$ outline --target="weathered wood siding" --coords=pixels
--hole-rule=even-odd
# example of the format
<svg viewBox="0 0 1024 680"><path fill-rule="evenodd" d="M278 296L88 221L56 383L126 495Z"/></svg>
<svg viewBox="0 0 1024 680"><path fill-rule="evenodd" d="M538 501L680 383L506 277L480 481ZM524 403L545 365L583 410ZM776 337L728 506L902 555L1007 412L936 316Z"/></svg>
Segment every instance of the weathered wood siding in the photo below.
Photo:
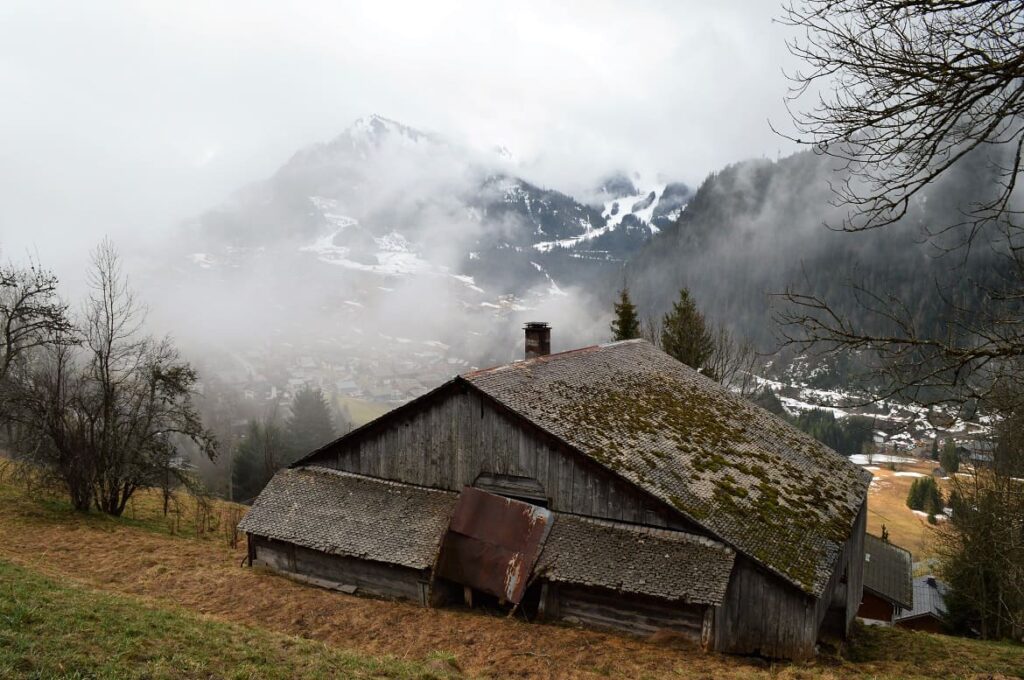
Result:
<svg viewBox="0 0 1024 680"><path fill-rule="evenodd" d="M759 654L767 657L800 659L813 656L815 646L823 629L831 633L845 636L860 604L863 582L863 539L866 517L866 505L861 508L849 539L842 549L832 576L820 598L811 597L742 555L737 556L725 602L716 608L714 620L715 650L743 654Z"/></svg>
<svg viewBox="0 0 1024 680"><path fill-rule="evenodd" d="M489 401L477 394L453 388L451 392L410 413L403 420L391 420L358 436L340 442L307 462L365 475L455 491L471 485L482 474L531 478L540 482L552 510L643 524L675 528L705 534L704 530L679 518L671 508L564 447L532 426L493 407Z"/></svg>
<svg viewBox="0 0 1024 680"><path fill-rule="evenodd" d="M648 635L659 630L671 630L682 634L696 641L700 640L705 607L700 605L672 602L651 598L632 596L596 588L549 584L549 591L544 618L580 623L590 627L617 630L639 635Z"/></svg>
<svg viewBox="0 0 1024 680"><path fill-rule="evenodd" d="M849 633L852 622L860 605L863 589L864 539L866 524L866 499L860 509L849 540L844 545L830 580L816 606L816 615L819 629L824 628L824 632L845 638Z"/></svg>
<svg viewBox="0 0 1024 680"><path fill-rule="evenodd" d="M288 543L251 535L250 540L253 547L253 564L261 566L329 588L355 587L355 592L381 597L404 599L425 603L429 576L427 572L394 565L323 553Z"/></svg>
<svg viewBox="0 0 1024 680"><path fill-rule="evenodd" d="M755 654L775 658L808 658L813 655L817 636L816 601L780 578L764 569L742 555L737 555L725 601L716 608L714 616L714 648L718 651L741 654Z"/></svg>

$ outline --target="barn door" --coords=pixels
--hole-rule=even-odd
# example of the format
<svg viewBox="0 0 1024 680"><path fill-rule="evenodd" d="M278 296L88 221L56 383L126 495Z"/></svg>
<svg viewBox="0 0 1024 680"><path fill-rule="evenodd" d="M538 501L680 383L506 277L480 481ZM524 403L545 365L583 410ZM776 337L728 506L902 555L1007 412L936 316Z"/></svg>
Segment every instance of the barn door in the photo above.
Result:
<svg viewBox="0 0 1024 680"><path fill-rule="evenodd" d="M521 601L534 566L549 532L553 517L549 510L532 504L496 495L467 486L459 495L450 524L444 537L434 570L434 575L497 597L502 600L516 604Z"/></svg>

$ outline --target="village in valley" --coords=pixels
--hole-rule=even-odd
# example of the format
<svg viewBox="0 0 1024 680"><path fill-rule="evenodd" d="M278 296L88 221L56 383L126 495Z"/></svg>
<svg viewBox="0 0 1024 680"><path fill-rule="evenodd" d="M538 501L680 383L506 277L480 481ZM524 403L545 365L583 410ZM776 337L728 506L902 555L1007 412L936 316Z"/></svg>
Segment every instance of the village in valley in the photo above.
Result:
<svg viewBox="0 0 1024 680"><path fill-rule="evenodd" d="M0 12L0 82L11 96L0 122L0 487L0 679L387 678L403 680L662 678L785 679L1024 678L1024 207L1024 4L1006 1L772 0L714 3L374 3L303 0L288 8L227 2L196 7L22 4ZM403 121L365 110L384 105Z"/></svg>

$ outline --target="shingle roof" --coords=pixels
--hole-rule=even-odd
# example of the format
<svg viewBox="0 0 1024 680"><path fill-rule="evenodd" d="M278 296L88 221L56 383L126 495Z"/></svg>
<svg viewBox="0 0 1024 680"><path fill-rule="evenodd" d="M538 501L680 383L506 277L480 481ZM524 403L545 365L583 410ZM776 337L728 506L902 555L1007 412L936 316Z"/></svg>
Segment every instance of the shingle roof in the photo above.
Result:
<svg viewBox="0 0 1024 680"><path fill-rule="evenodd" d="M700 604L720 604L724 598L735 555L730 548L709 539L675 531L637 526L564 514L557 515L535 569L536 573L549 581L602 587L629 594L645 595Z"/></svg>
<svg viewBox="0 0 1024 680"><path fill-rule="evenodd" d="M281 470L269 483L238 527L243 531L321 551L423 569L432 566L459 494L430 489L313 466ZM734 558L733 550L710 539L674 531L600 520L553 512L554 520L534 573L553 582L581 584L699 604L718 604L724 597Z"/></svg>
<svg viewBox="0 0 1024 680"><path fill-rule="evenodd" d="M913 608L904 610L893 619L899 621L929 615L942 619L946 616L945 602L944 598L947 590L945 584L931 576L924 576L913 579Z"/></svg>
<svg viewBox="0 0 1024 680"><path fill-rule="evenodd" d="M913 608L912 557L909 552L870 534L866 534L864 548L865 557L864 570L864 587L904 609Z"/></svg>
<svg viewBox="0 0 1024 680"><path fill-rule="evenodd" d="M866 495L870 474L801 431L687 367L641 339L585 348L462 375L465 381L600 464L666 502L725 541L813 595L821 595Z"/></svg>
<svg viewBox="0 0 1024 680"><path fill-rule="evenodd" d="M280 470L261 493L238 527L243 531L328 553L355 557L422 569L431 567L455 504L456 494L364 477L319 467Z"/></svg>

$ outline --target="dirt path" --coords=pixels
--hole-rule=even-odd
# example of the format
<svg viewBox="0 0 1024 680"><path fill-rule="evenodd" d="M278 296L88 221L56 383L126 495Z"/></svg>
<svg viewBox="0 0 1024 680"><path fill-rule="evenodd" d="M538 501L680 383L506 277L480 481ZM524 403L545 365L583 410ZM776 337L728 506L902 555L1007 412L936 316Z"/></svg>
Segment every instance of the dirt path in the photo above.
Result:
<svg viewBox="0 0 1024 680"><path fill-rule="evenodd" d="M297 583L271 574L240 567L245 550L232 550L221 542L169 536L119 525L97 527L71 516L59 522L38 517L6 502L0 509L0 558L52 575L67 577L102 590L133 595L186 608L219 618L311 638L363 653L421 660L435 650L451 653L466 674L499 677L559 678L622 677L750 677L771 674L764 662L704 654L689 643L667 640L656 642L553 625L536 625L463 611L423 609L415 605L350 596ZM788 667L784 676L797 669Z"/></svg>

